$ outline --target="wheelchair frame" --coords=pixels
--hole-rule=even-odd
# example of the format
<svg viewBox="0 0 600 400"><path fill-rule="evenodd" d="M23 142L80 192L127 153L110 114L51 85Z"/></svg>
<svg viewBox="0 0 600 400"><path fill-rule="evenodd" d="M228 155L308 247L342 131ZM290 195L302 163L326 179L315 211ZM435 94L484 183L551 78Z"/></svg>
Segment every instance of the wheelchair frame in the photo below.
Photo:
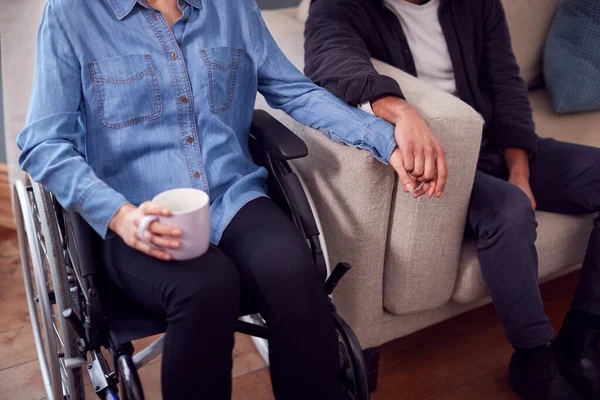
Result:
<svg viewBox="0 0 600 400"><path fill-rule="evenodd" d="M51 194L38 183L31 181L17 181L14 188L15 199L14 203L26 295L43 382L48 400L68 399L77 400L85 399L82 367L86 366L93 388L100 399L120 399L143 400L144 396L137 371L162 353L164 335L136 354L130 342L116 346L111 343L106 316L102 311L92 239L92 229L79 215L65 211ZM269 169L269 194L284 210L305 236L317 267L325 282L325 290L330 295L350 266L341 262L330 273L319 218L314 212L314 205L302 182L288 161L306 156L308 151L303 141L264 111L255 111L251 131L250 148L256 163ZM330 305L339 339L340 377L349 397L356 400L370 399L365 365L360 345L353 331L337 312L330 297ZM260 315L250 315L237 322L236 331L251 336L262 356L266 359L268 350L268 329ZM112 371L101 348L108 349L112 358Z"/></svg>

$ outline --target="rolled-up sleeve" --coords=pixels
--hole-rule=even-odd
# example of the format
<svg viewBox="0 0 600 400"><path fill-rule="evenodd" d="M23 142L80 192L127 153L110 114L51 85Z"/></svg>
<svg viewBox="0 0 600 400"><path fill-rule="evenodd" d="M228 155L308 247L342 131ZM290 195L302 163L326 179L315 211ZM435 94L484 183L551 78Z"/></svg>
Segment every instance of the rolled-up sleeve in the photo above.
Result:
<svg viewBox="0 0 600 400"><path fill-rule="evenodd" d="M47 2L38 34L33 88L25 127L17 138L17 145L22 151L19 160L20 167L31 175L33 180L42 184L53 193L61 205L70 211L78 212L102 237L106 236L109 223L120 207L128 202L125 197L100 180L85 160L78 146L80 136L84 127L80 124L82 96L81 71L80 64L70 43L66 32L53 8L52 2Z"/></svg>
<svg viewBox="0 0 600 400"><path fill-rule="evenodd" d="M348 105L326 90L318 86L305 76L290 62L277 45L267 27L254 0L247 0L251 8L254 32L253 36L258 56L258 89L271 107L282 110L299 122L318 130L336 142L369 151L380 161L387 164L396 145L393 126L384 120Z"/></svg>

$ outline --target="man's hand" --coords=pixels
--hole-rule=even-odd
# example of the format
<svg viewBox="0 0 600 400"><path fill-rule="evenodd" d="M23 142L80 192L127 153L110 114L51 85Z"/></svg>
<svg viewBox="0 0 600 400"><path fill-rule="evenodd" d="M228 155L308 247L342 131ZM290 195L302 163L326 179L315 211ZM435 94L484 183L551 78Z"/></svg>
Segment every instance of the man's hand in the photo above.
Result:
<svg viewBox="0 0 600 400"><path fill-rule="evenodd" d="M395 136L399 151L394 151L394 166L397 172L400 159L404 170L404 171L417 181L426 183L422 188L413 193L414 197L418 197L426 193L430 197L434 195L439 198L445 189L448 173L445 155L442 147L418 111L404 100L396 97L388 96L370 102L375 115L382 118L396 126ZM406 189L408 183L403 181Z"/></svg>
<svg viewBox="0 0 600 400"><path fill-rule="evenodd" d="M532 206L535 211L537 206L530 184L529 179L519 175L513 176L512 174L509 178L508 182L520 188L529 198Z"/></svg>
<svg viewBox="0 0 600 400"><path fill-rule="evenodd" d="M515 148L507 148L505 151L505 158L509 172L509 177L508 181L518 187L527 194L531 202L533 209L536 209L537 205L529 181L530 176L529 159L526 151Z"/></svg>
<svg viewBox="0 0 600 400"><path fill-rule="evenodd" d="M394 169L398 175L404 187L404 193L413 192L413 197L417 198L426 193L430 199L436 186L429 182L421 182L416 178L411 176L405 169L402 156L400 149L397 146L392 153L390 160L390 164Z"/></svg>
<svg viewBox="0 0 600 400"><path fill-rule="evenodd" d="M138 237L138 227L142 219L147 215L170 216L171 214L170 210L148 201L137 207L131 204L127 204L121 207L109 224L109 228L122 238L127 245L155 258L167 261L171 260L172 256L168 251L158 249L147 244L148 241L157 246L168 249L177 249L180 245L179 238L181 234L181 230L179 228L155 222L151 223L145 234L146 243Z"/></svg>

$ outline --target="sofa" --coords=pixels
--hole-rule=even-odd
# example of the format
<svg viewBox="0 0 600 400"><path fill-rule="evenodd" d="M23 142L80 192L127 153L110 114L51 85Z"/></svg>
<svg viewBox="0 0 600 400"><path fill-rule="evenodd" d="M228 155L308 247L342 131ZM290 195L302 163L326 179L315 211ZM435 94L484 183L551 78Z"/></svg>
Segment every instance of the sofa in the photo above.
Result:
<svg viewBox="0 0 600 400"><path fill-rule="evenodd" d="M464 234L465 221L482 133L482 124L477 113L464 102L380 61L373 60L376 70L399 81L409 102L419 110L445 149L450 175L443 199L412 198L404 193L392 168L378 162L369 153L332 142L316 131L300 124L278 111L269 108L261 96L257 98L257 108L265 109L304 140L309 148L309 156L294 164L312 195L320 217L331 264L341 261L349 262L353 268L336 289L335 302L340 312L354 329L364 349L371 349L490 302L489 294L483 281L474 242ZM544 41L561 0L503 0L521 73L530 90L530 97L539 136L600 147L600 112L560 116L552 111L543 81L541 64ZM593 215L567 216L537 211L538 227L539 276L541 282L557 278L580 267L592 226ZM304 0L298 8L262 12L264 19L283 52L301 71L304 66L303 25L308 13L309 0Z"/></svg>

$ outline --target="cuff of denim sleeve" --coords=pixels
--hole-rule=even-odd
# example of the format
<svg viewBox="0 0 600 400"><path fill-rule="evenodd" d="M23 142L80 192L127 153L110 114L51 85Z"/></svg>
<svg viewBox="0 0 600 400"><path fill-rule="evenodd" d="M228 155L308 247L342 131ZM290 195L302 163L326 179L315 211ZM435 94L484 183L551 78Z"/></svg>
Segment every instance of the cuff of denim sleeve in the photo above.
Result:
<svg viewBox="0 0 600 400"><path fill-rule="evenodd" d="M105 239L108 232L108 227L110 222L120 208L125 204L129 203L125 197L121 194L102 181L99 180L92 184L79 200L77 210L81 215L100 236Z"/></svg>
<svg viewBox="0 0 600 400"><path fill-rule="evenodd" d="M365 140L364 138L365 143L371 147L373 155L380 161L385 164L389 164L390 157L397 144L395 138L394 130L395 130L394 126L381 118L378 118L368 126L366 131Z"/></svg>

